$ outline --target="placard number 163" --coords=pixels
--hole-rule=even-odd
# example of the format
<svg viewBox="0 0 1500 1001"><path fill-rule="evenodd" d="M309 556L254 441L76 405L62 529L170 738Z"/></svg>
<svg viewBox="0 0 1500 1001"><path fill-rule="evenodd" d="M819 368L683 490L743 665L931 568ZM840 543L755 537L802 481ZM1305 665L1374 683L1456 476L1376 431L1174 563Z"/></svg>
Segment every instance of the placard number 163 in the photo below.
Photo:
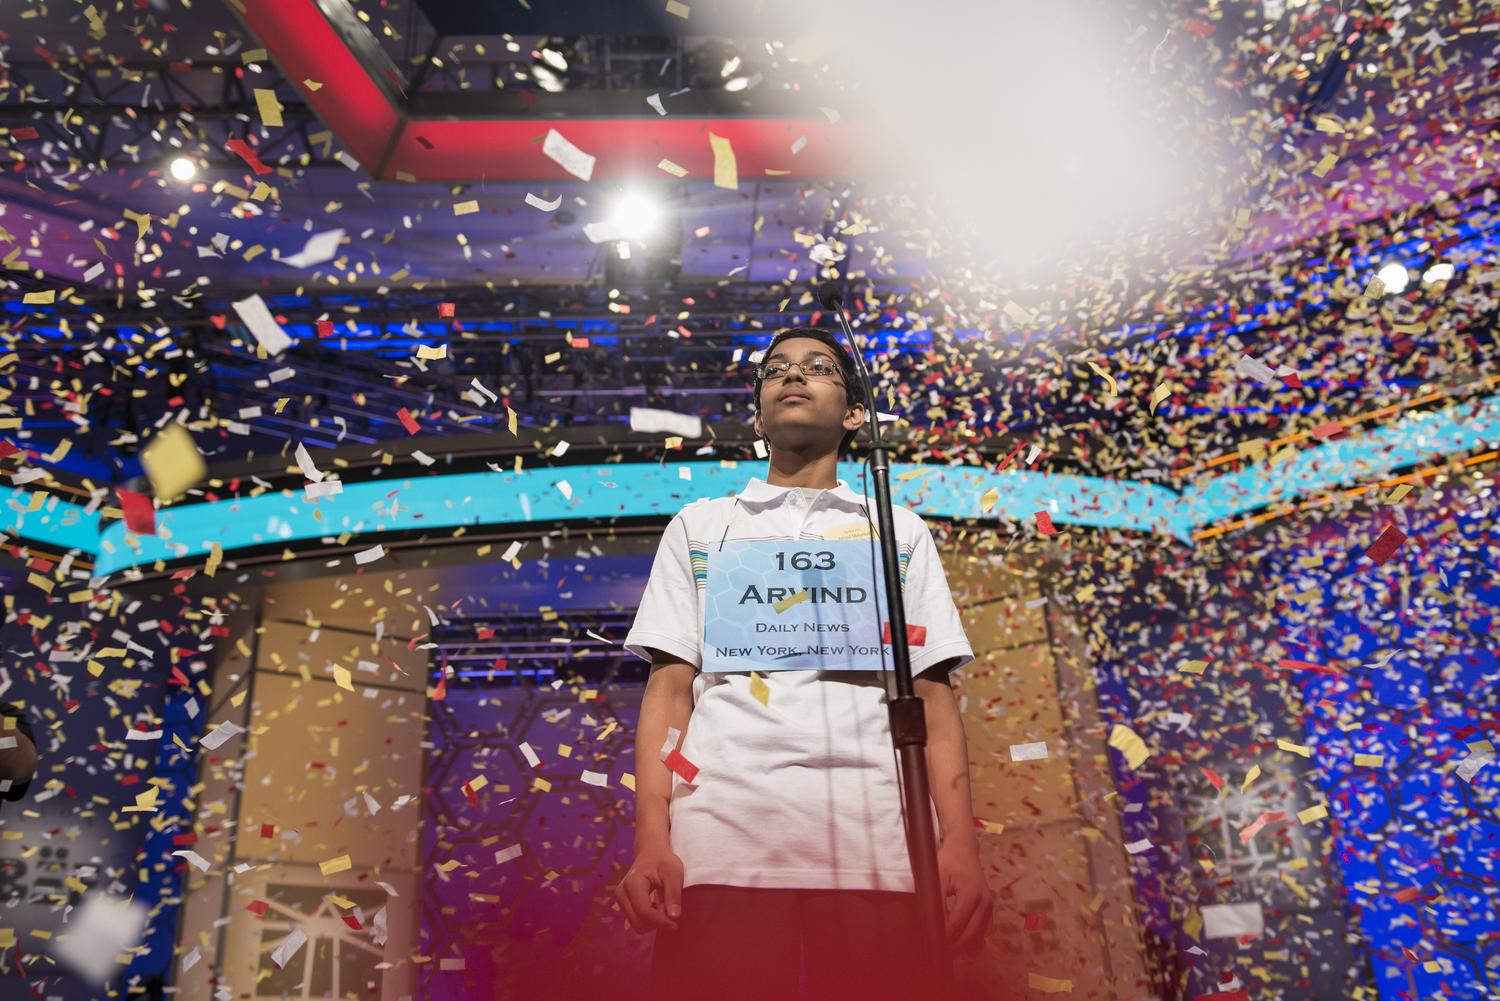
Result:
<svg viewBox="0 0 1500 1001"><path fill-rule="evenodd" d="M782 551L775 554L779 570L787 570L789 565L792 570L807 570L811 569L830 570L835 567L834 554L828 551L820 551L813 553L798 551L790 554L790 560L787 559L788 554ZM814 556L819 558L817 563L812 562Z"/></svg>

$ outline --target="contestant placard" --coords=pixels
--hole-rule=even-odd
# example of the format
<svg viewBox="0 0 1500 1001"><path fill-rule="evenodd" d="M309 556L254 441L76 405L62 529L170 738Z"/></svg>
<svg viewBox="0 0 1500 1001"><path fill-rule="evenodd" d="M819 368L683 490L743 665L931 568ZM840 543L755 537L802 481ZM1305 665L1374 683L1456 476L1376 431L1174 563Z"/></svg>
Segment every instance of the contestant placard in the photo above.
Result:
<svg viewBox="0 0 1500 1001"><path fill-rule="evenodd" d="M704 672L732 672L792 670L878 670L881 664L880 631L870 542L849 540L741 540L710 547L705 613Z"/></svg>

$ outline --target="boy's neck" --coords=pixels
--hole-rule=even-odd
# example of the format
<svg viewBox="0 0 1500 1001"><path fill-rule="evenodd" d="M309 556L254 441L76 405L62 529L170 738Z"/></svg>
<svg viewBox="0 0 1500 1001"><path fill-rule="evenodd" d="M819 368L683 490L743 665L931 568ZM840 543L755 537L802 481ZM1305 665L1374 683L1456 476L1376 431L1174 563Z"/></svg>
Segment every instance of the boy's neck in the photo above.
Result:
<svg viewBox="0 0 1500 1001"><path fill-rule="evenodd" d="M837 485L837 453L826 453L811 457L806 457L785 449L774 450L770 458L765 482L771 485L818 489L834 489Z"/></svg>

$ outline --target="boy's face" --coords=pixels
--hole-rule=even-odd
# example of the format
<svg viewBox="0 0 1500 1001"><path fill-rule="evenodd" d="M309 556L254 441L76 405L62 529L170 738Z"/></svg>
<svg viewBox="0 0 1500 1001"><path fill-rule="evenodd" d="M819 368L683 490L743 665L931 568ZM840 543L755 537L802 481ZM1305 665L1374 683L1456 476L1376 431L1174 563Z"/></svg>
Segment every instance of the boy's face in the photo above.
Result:
<svg viewBox="0 0 1500 1001"><path fill-rule="evenodd" d="M815 359L822 358L837 371L828 376L808 376L797 366L790 367L784 375L763 380L753 428L758 436L766 438L772 445L799 450L822 444L835 451L846 432L860 428L866 419L863 404L848 405L844 380L833 351L819 340L803 337L788 337L777 343L773 352L762 360L762 364L780 361L804 363L811 366Z"/></svg>

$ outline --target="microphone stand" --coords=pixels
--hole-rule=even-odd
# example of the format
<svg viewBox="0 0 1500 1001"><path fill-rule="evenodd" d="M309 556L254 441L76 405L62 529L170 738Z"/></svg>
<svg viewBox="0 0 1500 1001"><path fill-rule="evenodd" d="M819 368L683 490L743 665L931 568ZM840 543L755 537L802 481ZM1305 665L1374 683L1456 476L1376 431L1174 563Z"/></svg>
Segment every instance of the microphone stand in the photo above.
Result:
<svg viewBox="0 0 1500 1001"><path fill-rule="evenodd" d="M862 386L871 439L870 458L892 646L897 696L887 702L891 734L898 760L901 786L906 807L905 827L924 944L930 970L937 980L935 996L945 1000L954 996L952 970L945 928L946 913L937 864L937 838L933 822L925 750L927 742L924 702L914 693L889 479L888 449L882 438L871 378L843 308L843 293L833 282L825 282L816 289L823 307L836 314L851 350Z"/></svg>

